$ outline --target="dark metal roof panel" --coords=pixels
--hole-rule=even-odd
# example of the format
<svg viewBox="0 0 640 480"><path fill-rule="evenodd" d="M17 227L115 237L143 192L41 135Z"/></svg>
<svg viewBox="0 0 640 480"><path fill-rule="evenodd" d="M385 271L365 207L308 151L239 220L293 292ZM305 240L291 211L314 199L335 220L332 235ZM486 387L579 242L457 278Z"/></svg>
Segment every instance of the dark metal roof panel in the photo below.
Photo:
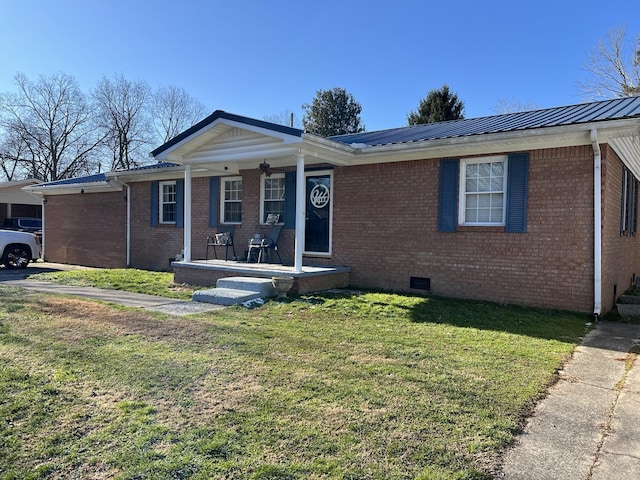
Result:
<svg viewBox="0 0 640 480"><path fill-rule="evenodd" d="M431 124L404 127L379 131L329 137L333 140L344 144L361 143L369 146L395 144L496 133L587 123L636 117L640 117L640 97L627 97L597 102L523 112L511 113L486 117L456 120Z"/></svg>
<svg viewBox="0 0 640 480"><path fill-rule="evenodd" d="M54 186L67 185L82 184L91 183L106 182L106 177L104 173L99 173L101 174L96 174L82 177L78 177L60 180L44 183L37 185L37 188Z"/></svg>

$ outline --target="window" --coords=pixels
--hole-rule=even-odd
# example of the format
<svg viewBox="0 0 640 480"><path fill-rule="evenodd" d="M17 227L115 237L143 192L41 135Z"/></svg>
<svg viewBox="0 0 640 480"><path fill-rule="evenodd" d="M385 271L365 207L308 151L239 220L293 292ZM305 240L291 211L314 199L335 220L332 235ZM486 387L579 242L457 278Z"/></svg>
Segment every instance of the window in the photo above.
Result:
<svg viewBox="0 0 640 480"><path fill-rule="evenodd" d="M222 223L241 223L242 217L242 177L231 177L222 179L221 198L221 215Z"/></svg>
<svg viewBox="0 0 640 480"><path fill-rule="evenodd" d="M175 181L168 181L166 182L159 182L159 200L160 224L176 224L177 206L176 183Z"/></svg>
<svg viewBox="0 0 640 480"><path fill-rule="evenodd" d="M637 215L638 193L638 182L630 171L625 167L623 168L622 187L621 210L621 218L620 235L633 236L637 230Z"/></svg>
<svg viewBox="0 0 640 480"><path fill-rule="evenodd" d="M284 222L285 210L285 174L273 174L269 177L265 176L261 176L261 223L266 223L267 216L270 214L276 214L280 216L280 223Z"/></svg>
<svg viewBox="0 0 640 480"><path fill-rule="evenodd" d="M460 198L459 221L460 225L505 225L505 203L506 199L505 190L506 168L507 164L506 157L488 157L479 159L471 159L461 162L460 177Z"/></svg>

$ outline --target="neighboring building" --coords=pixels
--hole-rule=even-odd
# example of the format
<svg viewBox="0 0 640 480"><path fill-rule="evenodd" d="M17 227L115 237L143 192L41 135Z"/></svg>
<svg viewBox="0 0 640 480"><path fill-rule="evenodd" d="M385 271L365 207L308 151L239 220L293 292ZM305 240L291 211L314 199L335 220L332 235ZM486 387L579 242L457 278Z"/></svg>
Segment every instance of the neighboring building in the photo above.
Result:
<svg viewBox="0 0 640 480"><path fill-rule="evenodd" d="M303 274L307 265L346 266L338 283L361 287L421 292L515 304L599 313L609 310L640 273L640 246L637 234L637 189L640 176L640 96L564 107L325 138L295 129L218 111L152 152L157 164L142 168L32 186L28 190L45 198L46 259L53 261L107 267L131 267L168 270L172 259L184 251L184 261L173 263L177 280L211 284L215 276L233 275L231 263L204 268L206 237L234 225L236 250L240 250L265 221L267 213L279 213L284 226L278 250L293 275Z"/></svg>
<svg viewBox="0 0 640 480"><path fill-rule="evenodd" d="M25 180L0 182L0 227L6 218L13 217L29 217L42 218L42 212L41 199L27 192L22 188L42 183L40 180L31 179Z"/></svg>

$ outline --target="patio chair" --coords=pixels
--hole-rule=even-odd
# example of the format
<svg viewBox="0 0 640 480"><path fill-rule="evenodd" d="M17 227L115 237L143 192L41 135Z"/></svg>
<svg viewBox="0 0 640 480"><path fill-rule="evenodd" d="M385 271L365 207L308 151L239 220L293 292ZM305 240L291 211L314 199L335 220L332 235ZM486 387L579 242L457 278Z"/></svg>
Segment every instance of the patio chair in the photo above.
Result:
<svg viewBox="0 0 640 480"><path fill-rule="evenodd" d="M215 259L218 259L217 254L216 247L225 247L225 261L229 260L228 259L228 251L230 246L232 248L233 256L234 260L236 256L235 248L233 240L235 227L229 226L230 227L225 227L227 231L223 232L217 233L213 236L207 237L207 242L205 256L205 260L208 260L208 252L210 247L213 247Z"/></svg>
<svg viewBox="0 0 640 480"><path fill-rule="evenodd" d="M282 261L278 251L278 246L277 244L283 225L272 225L267 234L262 238L255 238L251 239L247 258L249 259L257 252L257 263L261 263L266 257L267 263L271 263L271 251L275 252L281 265Z"/></svg>

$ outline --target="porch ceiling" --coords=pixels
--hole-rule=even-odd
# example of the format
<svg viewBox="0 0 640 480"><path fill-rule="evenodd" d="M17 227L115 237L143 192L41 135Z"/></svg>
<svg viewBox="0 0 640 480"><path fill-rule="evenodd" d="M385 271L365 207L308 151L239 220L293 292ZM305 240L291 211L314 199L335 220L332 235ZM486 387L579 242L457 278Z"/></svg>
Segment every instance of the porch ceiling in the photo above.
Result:
<svg viewBox="0 0 640 480"><path fill-rule="evenodd" d="M610 139L610 145L623 162L636 178L640 178L640 132L636 132L635 135L633 134Z"/></svg>

